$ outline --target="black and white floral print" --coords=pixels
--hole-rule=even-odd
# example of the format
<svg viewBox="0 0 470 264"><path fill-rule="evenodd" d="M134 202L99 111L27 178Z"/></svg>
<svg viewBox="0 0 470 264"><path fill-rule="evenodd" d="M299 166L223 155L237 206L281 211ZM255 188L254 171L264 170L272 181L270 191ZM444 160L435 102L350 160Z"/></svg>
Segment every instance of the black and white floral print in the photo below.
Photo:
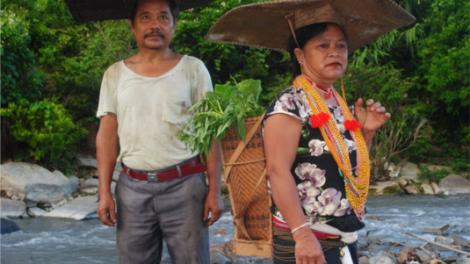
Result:
<svg viewBox="0 0 470 264"><path fill-rule="evenodd" d="M297 155L293 165L291 171L296 183L300 202L307 218L311 224L320 223L328 223L336 218L340 217L353 216L352 209L345 193L344 180L333 157L328 148L319 129L311 127L310 118L312 112L308 103L307 94L301 89L296 89L293 85L279 94L277 98L267 110L265 119L276 114L285 114L301 120L302 124L302 134L299 143ZM348 149L352 166L356 167L356 145L349 132L344 127L345 117L340 107L329 107L331 115L334 119ZM285 221L281 214L274 204L272 210L276 217L282 221ZM268 180L268 187L270 192L270 185ZM353 110L352 106L349 107Z"/></svg>

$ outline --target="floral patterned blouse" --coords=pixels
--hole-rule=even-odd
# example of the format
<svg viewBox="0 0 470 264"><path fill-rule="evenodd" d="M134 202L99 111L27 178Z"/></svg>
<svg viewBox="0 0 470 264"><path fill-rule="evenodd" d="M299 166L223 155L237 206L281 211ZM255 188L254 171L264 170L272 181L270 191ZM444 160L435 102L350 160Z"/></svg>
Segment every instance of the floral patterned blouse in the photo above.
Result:
<svg viewBox="0 0 470 264"><path fill-rule="evenodd" d="M268 108L264 120L275 114L286 114L302 121L302 132L295 160L291 170L297 186L300 201L304 212L310 224L321 223L326 223L344 232L352 232L360 229L365 226L355 215L346 196L344 182L333 156L327 146L319 129L311 127L310 120L311 112L306 93L301 89L297 90L295 86L291 86L279 94L276 99ZM345 117L339 106L328 106L348 149L352 167L356 168L356 146L349 132L344 126ZM272 213L281 221L286 222L273 202ZM351 112L353 112L353 105L349 105ZM270 186L268 179L268 188L271 193Z"/></svg>

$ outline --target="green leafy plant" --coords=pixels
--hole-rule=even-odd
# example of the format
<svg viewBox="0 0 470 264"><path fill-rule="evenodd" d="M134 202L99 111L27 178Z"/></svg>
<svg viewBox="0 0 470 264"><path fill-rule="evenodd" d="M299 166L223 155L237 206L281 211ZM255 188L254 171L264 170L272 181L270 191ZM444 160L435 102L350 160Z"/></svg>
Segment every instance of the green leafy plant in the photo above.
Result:
<svg viewBox="0 0 470 264"><path fill-rule="evenodd" d="M16 159L27 160L32 160L36 162L40 162L50 168L57 168L68 169L69 163L72 156L72 152L81 138L88 133L79 123L75 123L62 105L48 99L30 104L26 103L14 104L10 104L8 108L1 109L1 116L9 119L10 123L11 134L17 141L26 145L22 152L21 151Z"/></svg>
<svg viewBox="0 0 470 264"><path fill-rule="evenodd" d="M446 169L445 168L436 170L431 170L427 167L424 167L420 168L421 172L419 174L419 176L420 180L432 182L438 182L442 179L450 174L450 172Z"/></svg>
<svg viewBox="0 0 470 264"><path fill-rule="evenodd" d="M179 138L189 146L192 151L199 150L207 155L211 149L213 139L221 141L227 130L234 126L241 139L245 141L245 134L244 119L252 117L258 117L263 113L264 107L257 102L262 89L260 80L247 79L235 84L228 83L223 85L216 85L213 92L207 92L206 97L189 109L190 112L194 111L194 114L188 122L178 134Z"/></svg>

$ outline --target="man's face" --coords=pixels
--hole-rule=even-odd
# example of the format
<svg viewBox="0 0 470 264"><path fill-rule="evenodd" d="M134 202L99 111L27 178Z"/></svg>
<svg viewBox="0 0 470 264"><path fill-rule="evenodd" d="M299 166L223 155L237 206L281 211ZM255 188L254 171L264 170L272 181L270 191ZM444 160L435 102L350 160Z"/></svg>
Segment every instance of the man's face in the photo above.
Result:
<svg viewBox="0 0 470 264"><path fill-rule="evenodd" d="M134 24L130 23L132 31L133 32L140 49L160 50L167 49L173 37L175 25L168 3L164 0L143 0L138 3L136 15L134 19Z"/></svg>

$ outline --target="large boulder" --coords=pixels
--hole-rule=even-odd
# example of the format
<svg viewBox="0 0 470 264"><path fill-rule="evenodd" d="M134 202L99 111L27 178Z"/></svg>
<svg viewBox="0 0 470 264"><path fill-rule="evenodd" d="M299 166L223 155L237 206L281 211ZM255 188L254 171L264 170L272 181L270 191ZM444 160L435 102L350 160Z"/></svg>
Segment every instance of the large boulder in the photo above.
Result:
<svg viewBox="0 0 470 264"><path fill-rule="evenodd" d="M373 185L369 185L369 194L371 195L375 195L394 194L402 191L399 185L396 181L384 181L382 182L378 182Z"/></svg>
<svg viewBox="0 0 470 264"><path fill-rule="evenodd" d="M83 158L79 158L80 164L80 166L88 169L92 169L97 170L98 166L97 165L97 160L93 158L89 158L81 157ZM113 173L113 178L112 176L113 181L118 181L119 179L119 175L122 170L122 168L121 163L116 162L116 164ZM93 176L97 176L97 172L92 175Z"/></svg>
<svg viewBox="0 0 470 264"><path fill-rule="evenodd" d="M420 185L422 186L421 187L423 190L424 194L430 195L434 195L435 194L433 189L429 184L424 183Z"/></svg>
<svg viewBox="0 0 470 264"><path fill-rule="evenodd" d="M22 201L16 201L4 198L0 198L1 211L1 216L4 217L20 217L25 215L26 213L26 206L24 202Z"/></svg>
<svg viewBox="0 0 470 264"><path fill-rule="evenodd" d="M86 179L80 186L80 194L85 195L95 194L98 193L99 187L99 180L95 178L88 178L90 179Z"/></svg>
<svg viewBox="0 0 470 264"><path fill-rule="evenodd" d="M441 192L438 184L434 182L431 183L431 184L434 191L434 194L439 194Z"/></svg>
<svg viewBox="0 0 470 264"><path fill-rule="evenodd" d="M66 204L65 205L53 210L50 212L43 215L43 217L62 218L67 218L71 219L80 220L84 219L88 216L96 212L98 207L98 195L90 196L79 197Z"/></svg>
<svg viewBox="0 0 470 264"><path fill-rule="evenodd" d="M8 219L2 217L1 220L1 233L2 235L7 234L14 232L19 231L21 230L18 225L14 222Z"/></svg>
<svg viewBox="0 0 470 264"><path fill-rule="evenodd" d="M32 218L38 217L42 216L48 212L40 208L36 207L31 207L27 209L27 214Z"/></svg>
<svg viewBox="0 0 470 264"><path fill-rule="evenodd" d="M71 183L69 178L68 178L61 172L57 170L56 170L52 172L52 173L57 176L58 179L62 179L60 180L64 182L60 185L60 186L65 193L70 196L74 191L73 188L72 183ZM64 181L65 178L68 181Z"/></svg>
<svg viewBox="0 0 470 264"><path fill-rule="evenodd" d="M399 175L401 177L405 178L409 180L418 180L419 178L419 176L420 170L416 164L409 162L407 162L401 169Z"/></svg>
<svg viewBox="0 0 470 264"><path fill-rule="evenodd" d="M49 202L55 204L67 199L72 194L72 188L69 180L61 173L53 173L35 164L10 162L2 165L0 165L1 190L6 196L15 200L25 200L33 202Z"/></svg>
<svg viewBox="0 0 470 264"><path fill-rule="evenodd" d="M68 178L71 185L72 191L72 193L76 192L78 190L79 186L79 178L73 175Z"/></svg>
<svg viewBox="0 0 470 264"><path fill-rule="evenodd" d="M412 180L409 180L405 177L400 177L397 181L400 186L405 190L405 193L410 194L418 194L420 193L418 187L414 184Z"/></svg>
<svg viewBox="0 0 470 264"><path fill-rule="evenodd" d="M458 194L469 194L470 192L470 181L464 178L457 175L451 174L441 180L439 184L440 191L447 195Z"/></svg>

